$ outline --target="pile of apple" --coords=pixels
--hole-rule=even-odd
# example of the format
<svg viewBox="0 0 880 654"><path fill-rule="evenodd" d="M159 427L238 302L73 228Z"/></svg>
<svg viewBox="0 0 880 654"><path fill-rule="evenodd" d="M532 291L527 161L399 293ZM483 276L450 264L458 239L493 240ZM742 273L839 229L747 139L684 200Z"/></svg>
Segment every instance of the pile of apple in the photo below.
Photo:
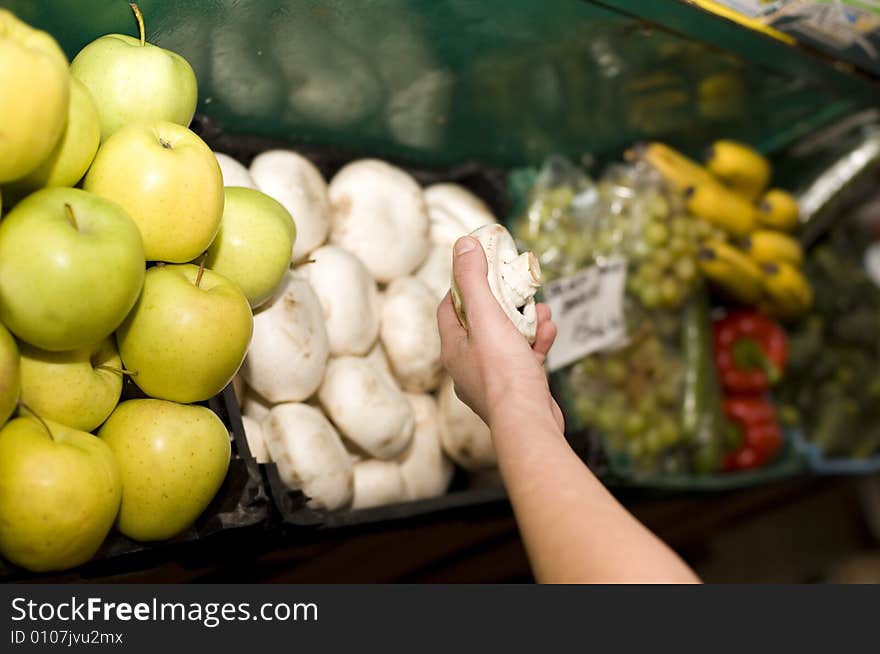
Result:
<svg viewBox="0 0 880 654"><path fill-rule="evenodd" d="M327 183L314 165L296 151L271 149L256 156L248 168L223 153L217 153L226 182L262 190L285 206L296 219L298 233L290 269L275 296L254 315L254 336L237 381L249 446L259 461L274 461L284 484L304 492L311 508L364 508L437 496L447 491L456 463L469 472L495 468L496 460L488 427L457 396L442 367L436 309L450 287L453 243L460 237L496 219L481 200L458 184L441 183L422 188L406 171L378 159L361 159L345 165Z"/></svg>
<svg viewBox="0 0 880 654"><path fill-rule="evenodd" d="M91 559L113 526L139 542L168 539L188 528L206 508L224 480L231 457L227 429L214 413L199 405L229 384L244 359L253 330L252 309L269 299L288 269L295 236L294 222L285 207L257 190L224 187L221 170L211 150L188 127L196 107L197 87L194 71L182 57L145 42L142 16L134 5L141 38L107 34L84 47L70 65L54 39L0 8L0 191L5 206L0 231L0 556L33 571L61 570ZM119 402L126 374L148 398Z"/></svg>

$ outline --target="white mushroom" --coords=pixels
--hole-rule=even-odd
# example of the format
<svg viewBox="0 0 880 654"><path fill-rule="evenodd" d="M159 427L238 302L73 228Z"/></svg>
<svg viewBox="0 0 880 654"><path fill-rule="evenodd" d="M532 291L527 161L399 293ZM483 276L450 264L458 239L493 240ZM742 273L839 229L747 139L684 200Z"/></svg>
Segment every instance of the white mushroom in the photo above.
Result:
<svg viewBox="0 0 880 654"><path fill-rule="evenodd" d="M404 171L379 160L366 159L353 162L342 168L330 182L329 193L332 214L330 240L358 256L378 282L387 283L396 278L412 273L426 258L429 246L429 222L422 192L415 180Z"/></svg>
<svg viewBox="0 0 880 654"><path fill-rule="evenodd" d="M497 460L489 428L472 410L456 396L452 379L448 377L438 393L438 411L441 443L444 450L451 459L466 469L471 470L496 466Z"/></svg>
<svg viewBox="0 0 880 654"><path fill-rule="evenodd" d="M285 207L293 218L296 226L296 238L293 249L292 262L298 263L306 259L309 253L324 243L328 235L330 210L326 184L321 174L311 162L295 152L286 150L270 150L260 154L251 162L250 173L259 190L269 195Z"/></svg>
<svg viewBox="0 0 880 654"><path fill-rule="evenodd" d="M248 385L271 403L303 401L312 395L320 385L328 357L328 340L319 300L306 280L296 272L288 271L283 279L278 292L268 305L254 316L254 332L248 353L241 370Z"/></svg>
<svg viewBox="0 0 880 654"><path fill-rule="evenodd" d="M386 460L394 458L408 446L415 426L412 410L402 393L365 358L353 357L342 357L329 360L323 382L318 392L320 403L326 413L346 438L374 458Z"/></svg>
<svg viewBox="0 0 880 654"><path fill-rule="evenodd" d="M430 240L435 245L444 245L451 249L453 245L458 239L472 231L465 228L462 222L447 210L441 207L430 207L429 205L428 210L430 222Z"/></svg>
<svg viewBox="0 0 880 654"><path fill-rule="evenodd" d="M406 394L407 399L412 407L415 418L415 429L411 444L399 458L399 465L405 488L407 499L413 500L433 497L441 495L445 492L453 476L454 467L451 461L443 452L440 440L437 404L432 396L424 394Z"/></svg>
<svg viewBox="0 0 880 654"><path fill-rule="evenodd" d="M467 189L460 185L452 183L437 183L425 188L424 195L432 220L435 212L442 211L455 218L463 227L465 231L462 236L486 225L494 224L496 220L488 206L477 196Z"/></svg>
<svg viewBox="0 0 880 654"><path fill-rule="evenodd" d="M394 387L399 388L398 383L394 376L381 340L377 340L375 344L365 358L372 363L376 370L384 376Z"/></svg>
<svg viewBox="0 0 880 654"><path fill-rule="evenodd" d="M253 458L259 463L267 463L271 461L265 444L263 431L259 421L247 416L242 416L242 421L249 450Z"/></svg>
<svg viewBox="0 0 880 654"><path fill-rule="evenodd" d="M440 337L436 319L437 299L424 283L414 277L401 277L390 283L384 294L381 311L380 338L396 378L404 390L417 393L430 391L438 387L442 379L443 370L440 358Z"/></svg>
<svg viewBox="0 0 880 654"><path fill-rule="evenodd" d="M350 253L335 245L325 245L312 252L311 261L296 268L309 282L319 299L322 309L329 341L331 355L365 355L376 341L379 330L379 293L376 283L360 260Z"/></svg>
<svg viewBox="0 0 880 654"><path fill-rule="evenodd" d="M248 169L236 159L224 153L214 152L215 157L217 160L221 170L224 186L235 187L244 187L256 190L257 187L250 175Z"/></svg>
<svg viewBox="0 0 880 654"><path fill-rule="evenodd" d="M431 291L439 303L449 290L452 271L453 250L450 244L434 244L431 249L425 261L415 274Z"/></svg>
<svg viewBox="0 0 880 654"><path fill-rule="evenodd" d="M262 425L268 453L276 465L282 482L289 488L301 490L309 498L308 507L332 510L347 505L353 498L353 484L352 463L338 434L331 424L319 410L305 404L287 403L274 407Z"/></svg>
<svg viewBox="0 0 880 654"><path fill-rule="evenodd" d="M399 466L393 462L370 459L357 462L353 467L354 492L352 505L352 509L360 509L386 505L401 502L407 499L403 480Z"/></svg>
<svg viewBox="0 0 880 654"><path fill-rule="evenodd" d="M251 388L245 387L242 397L241 404L242 414L260 423L268 414L274 404L267 401Z"/></svg>
<svg viewBox="0 0 880 654"><path fill-rule="evenodd" d="M539 263L532 251L518 254L514 240L506 228L497 223L479 228L469 235L482 244L488 265L488 281L491 291L510 320L530 343L534 343L536 337L537 319L534 297L541 283L541 272ZM466 326L466 309L453 276L451 277L452 297L456 313L461 323Z"/></svg>

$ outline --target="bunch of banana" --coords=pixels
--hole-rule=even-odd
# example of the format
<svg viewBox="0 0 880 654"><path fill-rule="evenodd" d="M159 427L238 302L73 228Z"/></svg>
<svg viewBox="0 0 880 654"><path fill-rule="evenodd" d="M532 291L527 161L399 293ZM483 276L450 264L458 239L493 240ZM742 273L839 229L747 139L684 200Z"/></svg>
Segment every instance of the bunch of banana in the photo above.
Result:
<svg viewBox="0 0 880 654"><path fill-rule="evenodd" d="M808 281L800 271L804 253L797 240L786 233L798 226L798 207L796 199L784 190L773 188L767 189L772 170L769 162L750 146L730 140L718 140L707 150L705 167L665 144L654 142L643 145L633 151L635 155L655 168L667 184L681 193L686 207L694 215L716 228L715 235L703 242L700 251L700 264L703 275L736 301L760 307L767 312L782 318L794 317L808 309L812 301L812 291ZM722 230L726 237L717 237L718 229Z"/></svg>

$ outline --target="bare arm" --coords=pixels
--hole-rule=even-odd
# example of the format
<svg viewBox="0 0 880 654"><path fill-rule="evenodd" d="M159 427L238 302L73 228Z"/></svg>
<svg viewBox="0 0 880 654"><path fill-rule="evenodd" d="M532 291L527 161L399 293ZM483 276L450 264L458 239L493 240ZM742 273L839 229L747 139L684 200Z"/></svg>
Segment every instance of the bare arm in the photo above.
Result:
<svg viewBox="0 0 880 654"><path fill-rule="evenodd" d="M485 255L476 240L464 238L457 245L453 270L467 309L468 331L459 324L447 295L438 312L444 363L455 381L457 394L490 424L500 468L536 577L540 582L607 583L691 583L699 580L680 558L621 506L570 448L563 435L562 415L550 393L542 365L556 332L547 307L539 304L538 338L532 349L508 320L487 287ZM463 244L472 246L466 252L457 247Z"/></svg>

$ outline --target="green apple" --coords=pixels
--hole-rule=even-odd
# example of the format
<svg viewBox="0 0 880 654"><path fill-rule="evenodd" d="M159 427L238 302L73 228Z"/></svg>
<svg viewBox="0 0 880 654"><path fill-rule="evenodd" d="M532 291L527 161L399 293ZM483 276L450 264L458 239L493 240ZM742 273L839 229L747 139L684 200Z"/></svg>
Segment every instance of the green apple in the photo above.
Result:
<svg viewBox="0 0 880 654"><path fill-rule="evenodd" d="M100 123L95 106L87 89L77 79L70 79L70 99L66 129L48 158L29 174L9 185L8 190L10 195L20 198L43 187L66 186L73 186L82 178L94 158L100 142Z"/></svg>
<svg viewBox="0 0 880 654"><path fill-rule="evenodd" d="M61 136L67 121L70 88L66 57L57 43L49 34L32 28L18 19L8 10L0 9L0 104L0 183L8 182L28 174L49 156Z"/></svg>
<svg viewBox="0 0 880 654"><path fill-rule="evenodd" d="M20 363L18 350L15 340L4 326L0 323L0 426L12 415L18 401L20 392Z"/></svg>
<svg viewBox="0 0 880 654"><path fill-rule="evenodd" d="M0 554L15 564L35 572L63 570L82 564L93 556L112 527L120 505L122 486L118 465L108 445L93 435L49 421L42 421L30 416L11 420L0 432Z"/></svg>
<svg viewBox="0 0 880 654"><path fill-rule="evenodd" d="M262 192L242 187L226 187L224 209L219 231L208 251L207 266L238 284L253 309L270 299L289 266L296 230L294 222L288 211L278 202Z"/></svg>
<svg viewBox="0 0 880 654"><path fill-rule="evenodd" d="M117 522L118 531L131 538L140 541L155 541L173 537L191 525L207 507L224 481L231 457L229 435L222 421L208 408L152 399L140 399L121 403L100 430L99 435L112 451L120 467L123 491L123 498Z"/></svg>
<svg viewBox="0 0 880 654"><path fill-rule="evenodd" d="M185 127L167 122L152 122L131 125L120 130L102 144L83 182L84 189L117 203L127 211L141 231L147 260L181 263L194 259L207 249L216 235L223 212L224 197L222 176L219 165L211 150L199 137Z"/></svg>
<svg viewBox="0 0 880 654"><path fill-rule="evenodd" d="M21 400L26 407L37 415L82 431L93 431L105 421L118 403L122 388L122 364L113 338L106 338L95 345L62 352L48 352L23 343L21 349Z"/></svg>
<svg viewBox="0 0 880 654"><path fill-rule="evenodd" d="M178 54L145 42L143 22L139 10L135 10L140 29L140 38L117 34L105 35L86 45L76 56L70 66L70 74L81 81L90 91L95 101L100 117L102 142L126 125L142 122L167 121L186 127L191 122L197 104L197 83L195 73L187 61Z"/></svg>
<svg viewBox="0 0 880 654"><path fill-rule="evenodd" d="M253 328L253 319L247 300L237 285L218 273L189 264L156 266L146 272L142 294L134 308L117 331L117 341L124 366L133 373L136 384L150 397L185 403L203 401L220 392L231 380L239 368L247 351Z"/></svg>
<svg viewBox="0 0 880 654"><path fill-rule="evenodd" d="M144 275L144 257L142 241L136 225L119 206L79 189L59 188L44 189L24 198L0 223L0 319L19 339L44 350L57 351L86 347L103 339L114 331L133 307L141 288Z"/></svg>

